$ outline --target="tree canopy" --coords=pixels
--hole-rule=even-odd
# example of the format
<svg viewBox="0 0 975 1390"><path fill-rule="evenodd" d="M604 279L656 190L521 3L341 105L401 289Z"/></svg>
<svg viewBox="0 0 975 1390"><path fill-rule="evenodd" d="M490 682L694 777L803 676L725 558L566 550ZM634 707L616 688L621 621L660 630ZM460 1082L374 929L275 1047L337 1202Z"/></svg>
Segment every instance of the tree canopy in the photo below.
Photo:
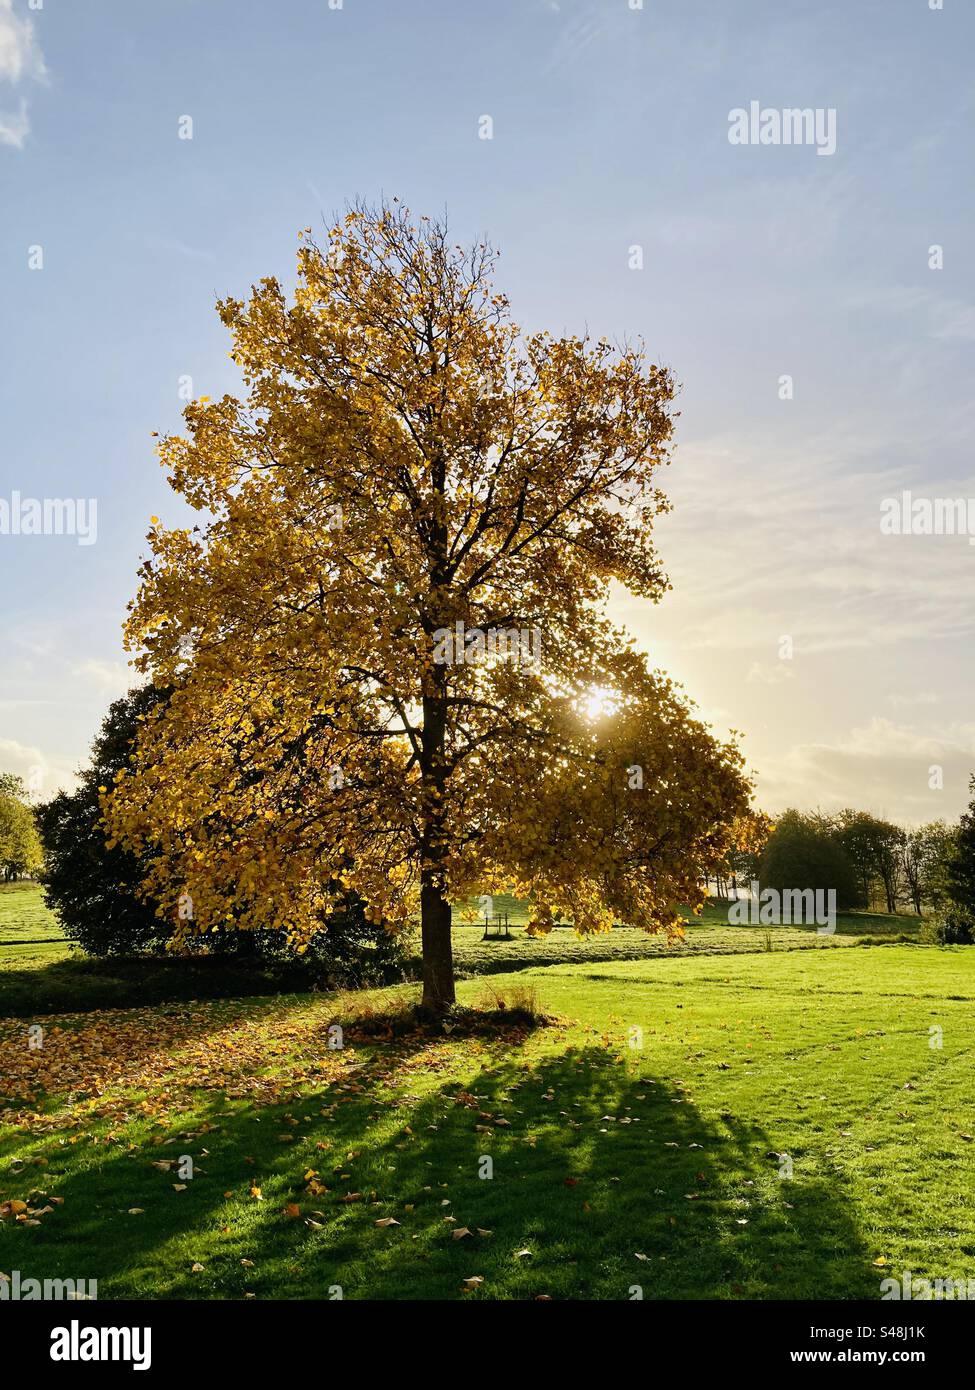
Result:
<svg viewBox="0 0 975 1390"><path fill-rule="evenodd" d="M9 879L35 873L41 865L42 852L33 814L22 779L13 774L0 774L0 874Z"/></svg>
<svg viewBox="0 0 975 1390"><path fill-rule="evenodd" d="M611 581L652 602L669 587L653 545L653 519L668 506L656 478L669 456L676 382L637 347L520 330L492 279L496 257L487 245L453 246L445 225L411 216L396 200L374 211L359 207L332 228L325 247L303 238L293 302L273 277L218 305L248 394L189 404L186 435L164 438L160 452L174 490L202 515L196 527L168 530L154 520L126 635L141 668L174 694L146 716L131 770L121 770L103 803L113 840L148 858L146 888L166 903L189 891L198 924L282 927L299 941L344 892L355 891L391 930L421 915L425 1003L440 1010L453 1000L449 903L472 893L507 888L530 901L538 931L567 915L583 933L623 920L652 930L672 928L731 846L748 840L749 787L736 746L717 741L683 696L605 616Z"/></svg>
<svg viewBox="0 0 975 1390"><path fill-rule="evenodd" d="M819 818L790 809L777 818L760 860L758 877L762 887L774 888L780 892L791 889L833 890L836 894L836 905L841 911L857 903L858 891L853 865L835 835Z"/></svg>
<svg viewBox="0 0 975 1390"><path fill-rule="evenodd" d="M975 939L975 775L969 784L974 797L968 809L962 817L945 865L944 884L953 939L970 943Z"/></svg>

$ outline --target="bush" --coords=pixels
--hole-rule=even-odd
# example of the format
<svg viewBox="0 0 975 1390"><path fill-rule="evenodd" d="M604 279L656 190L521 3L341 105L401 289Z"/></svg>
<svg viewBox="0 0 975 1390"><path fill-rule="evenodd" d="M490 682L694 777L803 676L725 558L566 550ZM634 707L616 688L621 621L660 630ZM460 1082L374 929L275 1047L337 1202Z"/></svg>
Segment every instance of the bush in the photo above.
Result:
<svg viewBox="0 0 975 1390"><path fill-rule="evenodd" d="M307 950L300 955L290 946L283 931L229 931L209 934L191 942L189 952L251 960L263 968L293 965L308 982L327 989L354 989L380 987L406 979L411 939L408 932L395 937L380 924L367 921L361 901L352 894L341 911L332 914L310 940Z"/></svg>
<svg viewBox="0 0 975 1390"><path fill-rule="evenodd" d="M975 916L957 908L949 908L934 919L932 926L934 938L940 945L975 945Z"/></svg>

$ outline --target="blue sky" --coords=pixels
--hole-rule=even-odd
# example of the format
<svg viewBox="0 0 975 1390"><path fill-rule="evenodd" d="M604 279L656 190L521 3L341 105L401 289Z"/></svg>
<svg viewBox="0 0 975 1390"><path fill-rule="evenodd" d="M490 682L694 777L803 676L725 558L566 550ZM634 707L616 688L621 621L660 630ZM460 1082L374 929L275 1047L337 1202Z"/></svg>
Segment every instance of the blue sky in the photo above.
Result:
<svg viewBox="0 0 975 1390"><path fill-rule="evenodd" d="M642 338L683 382L678 448L665 483L676 505L658 538L675 590L657 609L619 596L614 609L720 729L739 728L766 807L857 804L913 822L958 813L975 760L974 550L965 536L881 536L880 503L887 496L975 497L973 186L973 7L962 0L845 0L841 3L703 0L524 0L293 0L275 5L239 0L43 0L0 0L0 378L4 399L0 496L97 498L98 543L80 547L74 537L0 535L4 633L0 671L0 771L39 768L44 792L71 778L110 698L127 685L119 633L150 515L180 516L153 453L150 431L179 428L181 377L209 396L237 386L212 300L272 273L291 281L297 234L358 196L400 195L417 213L447 210L459 240L486 234L502 251L498 279L524 326ZM837 152L824 158L810 145L731 145L728 112L756 100L765 108L835 109ZM944 269L929 269L930 246L943 246ZM481 116L493 117L493 140L477 138ZM793 377L794 399L780 400L781 376ZM192 117L193 139L179 139L180 117ZM42 247L43 269L29 269L30 247ZM943 767L943 789L929 787L931 766Z"/></svg>

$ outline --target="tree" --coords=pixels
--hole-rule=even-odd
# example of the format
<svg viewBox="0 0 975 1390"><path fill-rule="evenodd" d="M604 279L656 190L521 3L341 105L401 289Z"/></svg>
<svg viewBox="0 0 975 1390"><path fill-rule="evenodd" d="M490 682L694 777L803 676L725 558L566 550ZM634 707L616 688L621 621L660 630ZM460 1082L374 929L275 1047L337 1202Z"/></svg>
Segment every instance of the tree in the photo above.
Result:
<svg viewBox="0 0 975 1390"><path fill-rule="evenodd" d="M80 774L77 791L60 793L36 812L42 834L45 864L43 879L47 905L57 913L68 934L91 955L104 956L160 951L173 939L175 923L182 917L184 943L205 946L208 951L256 960L287 961L289 954L279 932L256 934L250 931L212 932L199 937L192 931L195 917L190 899L178 900L175 915L141 891L150 858L139 858L119 845L107 846L100 802L102 791L128 768L141 723L150 712L166 703L171 692L150 685L133 690L112 703L94 742L89 766ZM329 919L318 923L305 960L311 974L333 984L385 983L401 974L403 955L388 934L366 920L361 904L352 898L342 902Z"/></svg>
<svg viewBox="0 0 975 1390"><path fill-rule="evenodd" d="M59 917L67 934L92 955L126 954L163 948L172 931L172 924L154 899L146 899L139 893L148 863L119 846L107 848L100 803L100 789L109 786L128 763L141 721L166 698L167 692L150 686L133 690L111 704L93 744L90 765L79 774L78 789L70 793L62 791L36 810L46 859L43 876L46 903Z"/></svg>
<svg viewBox="0 0 975 1390"><path fill-rule="evenodd" d="M928 848L921 828L905 832L901 848L903 877L916 914L921 915L923 903L923 888L925 873L925 856Z"/></svg>
<svg viewBox="0 0 975 1390"><path fill-rule="evenodd" d="M957 916L965 917L970 926L975 927L975 777L971 779L972 801L961 820L944 874L944 885L950 904Z"/></svg>
<svg viewBox="0 0 975 1390"><path fill-rule="evenodd" d="M869 910L872 900L872 889L875 877L875 861L872 836L872 817L867 813L847 808L831 819L831 832L844 851L855 873L858 886L856 906Z"/></svg>
<svg viewBox="0 0 975 1390"><path fill-rule="evenodd" d="M902 847L902 860L903 876L916 912L921 915L925 902L936 908L941 906L946 894L946 866L952 854L957 832L940 819L906 832Z"/></svg>
<svg viewBox="0 0 975 1390"><path fill-rule="evenodd" d="M897 912L902 869L905 832L899 827L888 821L872 818L873 822L871 839L875 868L883 888L887 912L893 914Z"/></svg>
<svg viewBox="0 0 975 1390"><path fill-rule="evenodd" d="M762 888L772 888L781 893L790 890L835 891L837 909L846 910L858 901L858 885L855 871L843 847L818 819L790 808L777 818L760 860L758 880Z"/></svg>
<svg viewBox="0 0 975 1390"><path fill-rule="evenodd" d="M13 774L0 774L0 873L7 881L26 875L33 875L41 865L41 849L32 811L27 802L27 796L22 780Z"/></svg>
<svg viewBox="0 0 975 1390"><path fill-rule="evenodd" d="M755 819L754 833L751 837L751 843L746 848L732 847L727 856L727 862L730 873L730 881L737 898L737 888L742 887L749 888L752 883L758 881L762 854L772 827L772 820L760 812Z"/></svg>
<svg viewBox="0 0 975 1390"><path fill-rule="evenodd" d="M954 855L959 827L947 824L942 818L921 827L917 833L921 839L921 879L922 899L937 910L943 906L948 897L948 866Z"/></svg>
<svg viewBox="0 0 975 1390"><path fill-rule="evenodd" d="M866 812L858 812L847 809L834 818L835 834L854 867L860 886L861 906L869 908L873 898L872 890L874 883L879 883L888 913L896 913L903 868L904 832L900 827Z"/></svg>
<svg viewBox="0 0 975 1390"><path fill-rule="evenodd" d="M520 331L491 281L495 258L488 246L454 247L443 224L415 221L397 201L373 211L359 207L332 229L327 248L303 240L293 304L273 278L260 281L247 303L226 298L218 306L249 394L189 404L186 436L167 437L160 446L173 489L204 515L193 530L153 528L126 634L142 668L175 693L144 722L133 769L117 779L103 805L114 838L138 854L150 853L148 889L171 901L174 862L204 924L284 928L300 944L338 894L352 889L393 932L420 912L425 1006L440 1013L454 1001L450 901L507 888L530 900L537 931L568 914L583 933L626 920L649 930L672 929L747 822L749 789L736 747L716 741L674 686L607 621L604 609L611 580L654 602L668 589L652 543L652 520L668 506L654 476L668 458L675 380L635 348Z"/></svg>

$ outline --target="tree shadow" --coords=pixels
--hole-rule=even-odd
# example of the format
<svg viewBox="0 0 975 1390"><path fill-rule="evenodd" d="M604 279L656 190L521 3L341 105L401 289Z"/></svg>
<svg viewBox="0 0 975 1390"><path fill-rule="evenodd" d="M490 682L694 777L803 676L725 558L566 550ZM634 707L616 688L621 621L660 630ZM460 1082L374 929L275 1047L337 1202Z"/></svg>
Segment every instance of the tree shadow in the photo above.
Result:
<svg viewBox="0 0 975 1390"><path fill-rule="evenodd" d="M266 1109L202 1097L193 1120L155 1150L92 1145L87 1161L57 1175L54 1157L44 1180L65 1204L31 1233L33 1275L98 1277L100 1297L269 1298L360 1298L383 1299L753 1299L876 1298L878 1285L840 1182L804 1175L797 1159L790 1179L768 1132L730 1113L704 1113L678 1082L621 1064L599 1046L534 1058L505 1043L479 1048L480 1065L462 1082L428 1085L438 1066L457 1067L464 1044L416 1044L376 1049L350 1079ZM173 1175L152 1170L152 1154L200 1153L201 1174L173 1195Z"/></svg>

